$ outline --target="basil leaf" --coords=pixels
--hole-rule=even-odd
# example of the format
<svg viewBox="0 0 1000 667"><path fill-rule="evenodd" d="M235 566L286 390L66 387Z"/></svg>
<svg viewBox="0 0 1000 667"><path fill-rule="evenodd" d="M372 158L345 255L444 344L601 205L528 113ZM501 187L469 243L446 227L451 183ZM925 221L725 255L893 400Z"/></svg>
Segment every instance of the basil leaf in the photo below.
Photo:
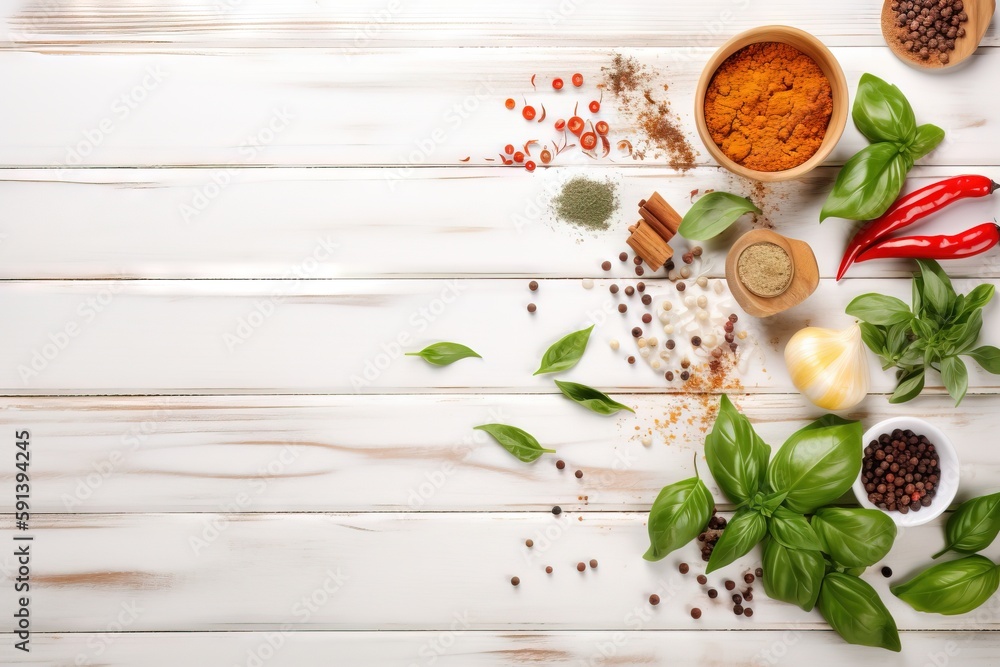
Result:
<svg viewBox="0 0 1000 667"><path fill-rule="evenodd" d="M782 506L773 513L768 523L768 533L773 539L786 548L810 551L821 551L823 547L818 534L804 515L795 513Z"/></svg>
<svg viewBox="0 0 1000 667"><path fill-rule="evenodd" d="M828 415L795 432L778 451L768 467L768 485L776 491L788 492L784 503L790 510L804 514L836 500L849 490L860 471L862 463L862 428L860 422L848 421L834 415Z"/></svg>
<svg viewBox="0 0 1000 667"><path fill-rule="evenodd" d="M691 477L663 488L652 505L648 520L648 531L651 545L642 558L649 561L656 561L663 558L671 552L691 542L705 529L713 513L715 506L714 500L702 480L696 477Z"/></svg>
<svg viewBox="0 0 1000 667"><path fill-rule="evenodd" d="M886 349L886 333L884 329L876 325L871 324L867 322L861 322L859 325L863 342L874 353L880 355L885 353Z"/></svg>
<svg viewBox="0 0 1000 667"><path fill-rule="evenodd" d="M726 192L715 191L704 195L685 214L677 232L685 238L691 240L707 240L716 236L725 230L743 215L750 212L760 214L762 211L748 199Z"/></svg>
<svg viewBox="0 0 1000 667"><path fill-rule="evenodd" d="M519 428L513 426L501 424L487 424L474 427L474 430L484 431L490 435L502 446L521 461L528 463L535 461L544 453L555 453L555 450L542 448L533 436Z"/></svg>
<svg viewBox="0 0 1000 667"><path fill-rule="evenodd" d="M982 346L968 352L967 355L971 357L986 371L993 374L1000 374L1000 349L994 346Z"/></svg>
<svg viewBox="0 0 1000 667"><path fill-rule="evenodd" d="M885 513L878 510L858 508L841 508L827 507L817 510L812 520L812 525L823 544L823 551L829 554L835 564L849 568L870 566L884 558L891 548L897 533L895 522Z"/></svg>
<svg viewBox="0 0 1000 667"><path fill-rule="evenodd" d="M912 166L912 159L893 143L876 143L868 146L848 160L838 174L833 188L823 206L820 216L820 222L829 217L838 217L856 220L869 220L877 218L884 213L899 195L907 173Z"/></svg>
<svg viewBox="0 0 1000 667"><path fill-rule="evenodd" d="M980 284L967 294L964 304L964 310L969 311L984 308L992 299L995 292L995 286L991 284Z"/></svg>
<svg viewBox="0 0 1000 667"><path fill-rule="evenodd" d="M951 344L950 346L952 354L963 354L974 346L980 335L983 323L982 309L976 309L963 324L953 326L949 331L947 338Z"/></svg>
<svg viewBox="0 0 1000 667"><path fill-rule="evenodd" d="M915 334L919 335L921 338L928 339L932 337L936 333L937 329L936 324L930 321L919 318L914 318L910 323ZM905 326L902 334L905 338L906 332Z"/></svg>
<svg viewBox="0 0 1000 667"><path fill-rule="evenodd" d="M913 140L908 149L913 160L918 160L932 151L942 142L945 136L945 131L940 127L930 124L925 124L918 127Z"/></svg>
<svg viewBox="0 0 1000 667"><path fill-rule="evenodd" d="M539 368L533 375L557 372L567 370L575 366L581 358L587 346L594 324L588 328L574 332L553 343L544 354Z"/></svg>
<svg viewBox="0 0 1000 667"><path fill-rule="evenodd" d="M565 396L596 413L604 415L610 415L622 410L635 413L632 408L615 401L605 394L598 390L582 384L555 380L555 383Z"/></svg>
<svg viewBox="0 0 1000 667"><path fill-rule="evenodd" d="M952 302L955 297L954 291L950 288L950 284L943 281L935 271L925 268L925 264L922 260L918 260L922 273L923 288L921 293L922 297L935 314L944 316L948 314Z"/></svg>
<svg viewBox="0 0 1000 667"><path fill-rule="evenodd" d="M946 547L932 557L936 558L949 551L971 554L988 548L1000 532L1000 492L990 495L974 498L962 503L949 517L946 527Z"/></svg>
<svg viewBox="0 0 1000 667"><path fill-rule="evenodd" d="M887 333L887 350L891 356L897 357L903 353L909 345L908 334L910 330L910 325L913 320L909 322L900 322L890 326Z"/></svg>
<svg viewBox="0 0 1000 667"><path fill-rule="evenodd" d="M767 534L767 521L761 513L748 508L738 510L723 530L712 552L705 571L708 574L730 564L751 551Z"/></svg>
<svg viewBox="0 0 1000 667"><path fill-rule="evenodd" d="M923 571L907 582L890 587L891 592L918 611L948 615L962 614L976 609L992 596L1000 586L1000 569L984 556L972 555L953 561L936 564Z"/></svg>
<svg viewBox="0 0 1000 667"><path fill-rule="evenodd" d="M911 287L911 309L915 317L922 317L923 313L923 304L921 296L922 286L922 281L919 274L913 276Z"/></svg>
<svg viewBox="0 0 1000 667"><path fill-rule="evenodd" d="M910 104L899 88L871 74L865 73L861 77L852 111L852 117L857 128L871 142L884 142L908 143L914 140L917 130L914 113Z"/></svg>
<svg viewBox="0 0 1000 667"><path fill-rule="evenodd" d="M916 397L922 390L924 386L925 373L923 368L919 368L904 375L897 385L896 389L889 399L889 402L894 404L906 402Z"/></svg>
<svg viewBox="0 0 1000 667"><path fill-rule="evenodd" d="M950 396L956 400L956 406L961 403L968 389L968 371L964 362L957 355L944 358L941 362L941 375L945 386Z"/></svg>
<svg viewBox="0 0 1000 667"><path fill-rule="evenodd" d="M429 363L439 366L447 366L459 360L467 358L481 358L481 356L470 348L460 344L447 342L439 342L428 346L418 352L408 352L404 356L419 356Z"/></svg>
<svg viewBox="0 0 1000 667"><path fill-rule="evenodd" d="M705 456L713 477L725 495L736 504L745 502L756 493L764 481L771 450L755 432L748 419L735 408L725 393L721 398L719 411L712 430L705 439Z"/></svg>
<svg viewBox="0 0 1000 667"><path fill-rule="evenodd" d="M909 322L913 316L908 306L901 300L895 297L881 294L870 293L856 297L849 304L846 309L847 314L874 325L889 326Z"/></svg>
<svg viewBox="0 0 1000 667"><path fill-rule="evenodd" d="M772 536L764 541L762 565L765 575L762 581L764 590L768 597L798 606L805 611L810 611L814 608L822 586L826 565L820 551L790 549L780 543Z"/></svg>
<svg viewBox="0 0 1000 667"><path fill-rule="evenodd" d="M820 612L833 629L847 641L852 644L882 648L897 652L902 649L895 621L873 588L858 577L844 573L830 572L824 578L818 602Z"/></svg>

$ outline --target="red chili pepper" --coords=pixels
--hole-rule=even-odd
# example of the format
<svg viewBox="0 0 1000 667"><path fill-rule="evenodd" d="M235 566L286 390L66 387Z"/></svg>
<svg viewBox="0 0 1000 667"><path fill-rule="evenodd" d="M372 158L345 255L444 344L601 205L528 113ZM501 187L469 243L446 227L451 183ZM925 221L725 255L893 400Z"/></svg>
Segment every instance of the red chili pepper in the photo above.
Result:
<svg viewBox="0 0 1000 667"><path fill-rule="evenodd" d="M983 253L1000 243L1000 226L990 221L955 235L917 236L901 237L884 240L871 246L860 255L856 261L861 262L877 259L895 258L948 260L968 257Z"/></svg>
<svg viewBox="0 0 1000 667"><path fill-rule="evenodd" d="M969 197L980 197L992 194L1000 185L987 177L976 175L963 175L947 179L917 190L900 198L880 217L865 224L854 236L845 253L836 277L839 282L851 265L863 251L895 231L910 225L956 201Z"/></svg>

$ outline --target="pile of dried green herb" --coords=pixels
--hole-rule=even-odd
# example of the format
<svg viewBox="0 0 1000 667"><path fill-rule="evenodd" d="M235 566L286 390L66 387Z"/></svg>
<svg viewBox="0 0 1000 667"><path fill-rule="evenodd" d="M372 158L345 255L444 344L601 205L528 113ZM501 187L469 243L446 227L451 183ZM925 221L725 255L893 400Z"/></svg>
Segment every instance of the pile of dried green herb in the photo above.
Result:
<svg viewBox="0 0 1000 667"><path fill-rule="evenodd" d="M618 200L614 183L596 180L578 175L565 183L553 201L555 211L559 218L592 230L600 230L607 229L611 218L618 205Z"/></svg>

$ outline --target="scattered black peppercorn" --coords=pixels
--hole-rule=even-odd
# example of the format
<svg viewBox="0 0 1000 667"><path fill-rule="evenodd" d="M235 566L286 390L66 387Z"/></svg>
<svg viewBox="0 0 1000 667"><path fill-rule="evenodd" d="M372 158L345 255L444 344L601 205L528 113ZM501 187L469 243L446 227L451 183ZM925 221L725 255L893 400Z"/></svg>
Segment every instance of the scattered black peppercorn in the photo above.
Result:
<svg viewBox="0 0 1000 667"><path fill-rule="evenodd" d="M659 604L660 603L660 599L658 595L654 594L653 594L649 596L649 601L650 605L655 606Z"/></svg>
<svg viewBox="0 0 1000 667"><path fill-rule="evenodd" d="M637 291L641 293L645 291L645 287L646 287L644 282L641 281L637 283L636 287Z"/></svg>
<svg viewBox="0 0 1000 667"><path fill-rule="evenodd" d="M627 305L623 303L620 303L617 308L619 313L623 314L627 312Z"/></svg>
<svg viewBox="0 0 1000 667"><path fill-rule="evenodd" d="M641 257L637 256L633 258L633 263L637 266L641 265L642 261Z"/></svg>
<svg viewBox="0 0 1000 667"><path fill-rule="evenodd" d="M756 577L758 578L763 577L764 573L762 569L763 568L756 568L755 573Z"/></svg>
<svg viewBox="0 0 1000 667"><path fill-rule="evenodd" d="M734 604L733 610L734 614L738 615L742 615L744 613L744 609L740 604L736 604L735 606Z"/></svg>
<svg viewBox="0 0 1000 667"><path fill-rule="evenodd" d="M736 604L741 604L743 601L743 597L738 593L732 595L732 599L735 605Z"/></svg>
<svg viewBox="0 0 1000 667"><path fill-rule="evenodd" d="M707 577L704 575L698 575L697 578L698 583L703 585L707 583Z"/></svg>
<svg viewBox="0 0 1000 667"><path fill-rule="evenodd" d="M627 358L627 362L630 364L634 364L635 362L636 361L634 356L630 356Z"/></svg>
<svg viewBox="0 0 1000 667"><path fill-rule="evenodd" d="M529 303L527 307L527 312L532 313L536 312L537 308L535 304L533 303Z"/></svg>
<svg viewBox="0 0 1000 667"><path fill-rule="evenodd" d="M561 514L562 511L560 506L554 506L551 511L553 515L557 516Z"/></svg>
<svg viewBox="0 0 1000 667"><path fill-rule="evenodd" d="M519 577L515 576L511 578L510 583L515 587L519 585L520 581Z"/></svg>
<svg viewBox="0 0 1000 667"><path fill-rule="evenodd" d="M642 266L636 266L635 269L635 275L640 276L644 275L644 270Z"/></svg>
<svg viewBox="0 0 1000 667"><path fill-rule="evenodd" d="M642 329L638 327L634 327L631 332L633 337L635 338L639 338L643 334Z"/></svg>
<svg viewBox="0 0 1000 667"><path fill-rule="evenodd" d="M753 615L753 610L750 608L745 608L742 614L746 617L752 617Z"/></svg>
<svg viewBox="0 0 1000 667"><path fill-rule="evenodd" d="M708 597L712 599L714 599L718 597L718 591L715 589L709 589L707 592Z"/></svg>
<svg viewBox="0 0 1000 667"><path fill-rule="evenodd" d="M888 578L892 576L892 571L890 567L886 566L885 566L881 568L881 573L883 577Z"/></svg>
<svg viewBox="0 0 1000 667"><path fill-rule="evenodd" d="M533 280L534 281L530 281L528 286L530 291L537 291L538 287L538 283L537 282Z"/></svg>
<svg viewBox="0 0 1000 667"><path fill-rule="evenodd" d="M575 473L575 477L579 479L583 478L583 474L582 470L577 470Z"/></svg>
<svg viewBox="0 0 1000 667"><path fill-rule="evenodd" d="M685 283L683 282L677 282L676 287L677 291L681 292L685 291L686 287Z"/></svg>
<svg viewBox="0 0 1000 667"><path fill-rule="evenodd" d="M675 348L676 343L673 339L669 339L666 341L666 345L667 349L671 350Z"/></svg>
<svg viewBox="0 0 1000 667"><path fill-rule="evenodd" d="M683 574L687 574L689 571L689 565L686 563L680 563L678 567L680 573Z"/></svg>
<svg viewBox="0 0 1000 667"><path fill-rule="evenodd" d="M680 375L680 379L685 382L689 380L690 376L689 372L685 370L686 371L682 371Z"/></svg>
<svg viewBox="0 0 1000 667"><path fill-rule="evenodd" d="M644 313L641 319L643 323L648 324L652 322L652 315L648 313Z"/></svg>
<svg viewBox="0 0 1000 667"><path fill-rule="evenodd" d="M561 470L565 468L566 463L562 460L558 460L557 459L556 464L557 469Z"/></svg>
<svg viewBox="0 0 1000 667"><path fill-rule="evenodd" d="M731 580L726 580L724 584L726 589L730 591L734 590L736 586L735 582Z"/></svg>
<svg viewBox="0 0 1000 667"><path fill-rule="evenodd" d="M702 340L699 336L694 336L691 338L691 342L692 346L696 347L700 347Z"/></svg>
<svg viewBox="0 0 1000 667"><path fill-rule="evenodd" d="M628 254L625 252L620 252L619 257L620 261L624 262L628 260Z"/></svg>
<svg viewBox="0 0 1000 667"><path fill-rule="evenodd" d="M642 303L645 305L651 305L652 301L652 297L648 294L644 294L641 299Z"/></svg>
<svg viewBox="0 0 1000 667"><path fill-rule="evenodd" d="M635 291L635 289L633 286L629 285L630 286L626 286L624 291L626 295L626 296L630 296L634 295Z"/></svg>
<svg viewBox="0 0 1000 667"><path fill-rule="evenodd" d="M749 584L754 582L755 578L753 574L747 573L744 577L744 579L745 583Z"/></svg>
<svg viewBox="0 0 1000 667"><path fill-rule="evenodd" d="M526 547L531 548L533 547L533 540L529 539L528 538L525 542Z"/></svg>
<svg viewBox="0 0 1000 667"><path fill-rule="evenodd" d="M590 559L589 564L592 569L596 569L598 566L598 561L595 559Z"/></svg>
<svg viewBox="0 0 1000 667"><path fill-rule="evenodd" d="M674 373L671 371L667 371L665 374L665 379L668 381L673 381L674 379Z"/></svg>
<svg viewBox="0 0 1000 667"><path fill-rule="evenodd" d="M753 595L751 591L746 591L743 596L744 600L744 601L748 602L753 600Z"/></svg>
<svg viewBox="0 0 1000 667"><path fill-rule="evenodd" d="M604 261L601 266L604 271L610 271L611 267L611 262L609 261Z"/></svg>
<svg viewBox="0 0 1000 667"><path fill-rule="evenodd" d="M586 569L586 564L582 562L581 562L577 564L577 570L580 572L584 572Z"/></svg>
<svg viewBox="0 0 1000 667"><path fill-rule="evenodd" d="M693 608L690 613L692 618L697 620L701 617L702 613L700 609L698 608Z"/></svg>
<svg viewBox="0 0 1000 667"><path fill-rule="evenodd" d="M553 572L553 568L550 566L546 566L545 571L547 574L551 574Z"/></svg>
<svg viewBox="0 0 1000 667"><path fill-rule="evenodd" d="M609 290L611 294L617 294L619 291L619 287L617 284L614 284L610 285Z"/></svg>

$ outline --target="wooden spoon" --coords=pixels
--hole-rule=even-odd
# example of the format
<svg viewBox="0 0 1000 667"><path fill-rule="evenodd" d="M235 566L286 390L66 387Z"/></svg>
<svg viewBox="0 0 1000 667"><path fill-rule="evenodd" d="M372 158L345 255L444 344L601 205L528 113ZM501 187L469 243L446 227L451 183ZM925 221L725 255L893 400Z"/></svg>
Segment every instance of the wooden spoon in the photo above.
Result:
<svg viewBox="0 0 1000 667"><path fill-rule="evenodd" d="M907 64L922 69L943 69L953 67L964 61L975 52L984 37L996 8L996 0L964 0L964 10L968 16L968 21L962 25L966 31L966 35L955 40L955 49L949 53L949 62L945 65L935 58L924 61L917 58L904 49L896 36L897 27L895 22L896 16L891 7L893 0L884 0L881 22L883 37L893 53Z"/></svg>

